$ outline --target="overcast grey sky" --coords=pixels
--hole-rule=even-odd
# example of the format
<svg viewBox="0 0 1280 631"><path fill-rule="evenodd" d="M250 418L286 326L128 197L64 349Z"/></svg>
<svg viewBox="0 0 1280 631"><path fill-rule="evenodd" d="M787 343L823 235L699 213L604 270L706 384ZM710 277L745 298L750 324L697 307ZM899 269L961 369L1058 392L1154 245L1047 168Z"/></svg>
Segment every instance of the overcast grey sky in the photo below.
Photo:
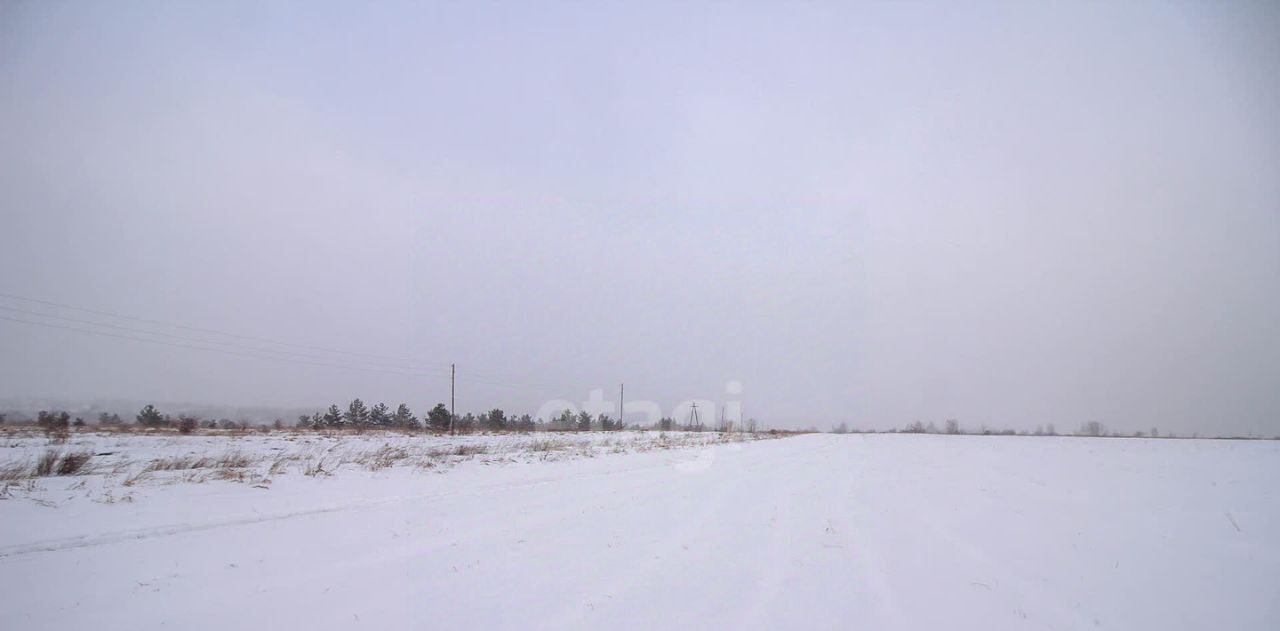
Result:
<svg viewBox="0 0 1280 631"><path fill-rule="evenodd" d="M414 358L431 376L392 375L223 355L0 320L0 396L120 397L236 404L321 405L356 397L425 406L448 398L447 363L460 364L459 410L532 411L549 398L585 399L587 389L627 382L629 395L669 406L688 397L722 398L727 380L741 380L746 413L776 425L899 426L917 420L1022 428L1096 420L1127 431L1155 426L1184 433L1280 433L1280 13L1274 3L1072 3L592 6L552 3L32 3L0 4L0 292L276 340ZM99 322L100 316L1 298L2 317L40 319L15 308Z"/></svg>

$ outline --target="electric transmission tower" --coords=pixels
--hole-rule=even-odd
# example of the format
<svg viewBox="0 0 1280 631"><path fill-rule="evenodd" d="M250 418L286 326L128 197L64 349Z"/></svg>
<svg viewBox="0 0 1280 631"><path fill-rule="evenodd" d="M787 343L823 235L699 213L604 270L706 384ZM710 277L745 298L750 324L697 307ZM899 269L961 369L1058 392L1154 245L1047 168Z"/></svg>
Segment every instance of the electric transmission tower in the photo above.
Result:
<svg viewBox="0 0 1280 631"><path fill-rule="evenodd" d="M696 402L691 404L690 416L689 417L688 428L693 431L701 431L701 425Z"/></svg>

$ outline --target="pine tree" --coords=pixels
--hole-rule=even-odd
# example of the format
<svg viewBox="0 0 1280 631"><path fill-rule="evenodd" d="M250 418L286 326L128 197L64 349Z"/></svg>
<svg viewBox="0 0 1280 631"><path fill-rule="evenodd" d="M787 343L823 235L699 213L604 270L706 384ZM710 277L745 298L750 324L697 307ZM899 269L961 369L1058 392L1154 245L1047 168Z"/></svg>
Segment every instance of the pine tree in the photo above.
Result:
<svg viewBox="0 0 1280 631"><path fill-rule="evenodd" d="M54 412L41 410L37 413L37 425L44 428L55 427L68 427L70 424L70 415L66 412Z"/></svg>
<svg viewBox="0 0 1280 631"><path fill-rule="evenodd" d="M494 431L501 431L506 429L507 421L504 410L494 408L484 417L484 424L487 429Z"/></svg>
<svg viewBox="0 0 1280 631"><path fill-rule="evenodd" d="M377 403L369 412L369 421L373 426L381 428L387 428L391 426L392 422L392 417L389 411L389 407L384 403Z"/></svg>
<svg viewBox="0 0 1280 631"><path fill-rule="evenodd" d="M337 405L331 405L326 413L321 419L323 424L317 425L317 429L321 427L335 429L340 428L344 426L344 420L343 415Z"/></svg>
<svg viewBox="0 0 1280 631"><path fill-rule="evenodd" d="M536 427L535 422L529 414L522 414L516 424L519 431L533 431Z"/></svg>
<svg viewBox="0 0 1280 631"><path fill-rule="evenodd" d="M344 419L348 426L354 427L358 430L362 430L368 425L370 413L368 409L360 399L356 397L349 405L347 410L344 414Z"/></svg>
<svg viewBox="0 0 1280 631"><path fill-rule="evenodd" d="M469 433L475 430L478 423L476 416L472 413L467 413L466 415L456 420L456 431L460 433Z"/></svg>
<svg viewBox="0 0 1280 631"><path fill-rule="evenodd" d="M580 431L590 431L591 428L592 418L590 414L584 410L580 412L577 418L577 429Z"/></svg>
<svg viewBox="0 0 1280 631"><path fill-rule="evenodd" d="M447 407L440 403L430 410L427 416L427 421L429 428L438 431L449 431L451 415Z"/></svg>
<svg viewBox="0 0 1280 631"><path fill-rule="evenodd" d="M139 424L145 427L158 427L164 424L164 417L157 411L153 405L148 404L136 415L136 419Z"/></svg>
<svg viewBox="0 0 1280 631"><path fill-rule="evenodd" d="M401 403L397 408L392 418L392 423L396 428L414 429L418 428L419 424L418 420L411 412L407 404Z"/></svg>

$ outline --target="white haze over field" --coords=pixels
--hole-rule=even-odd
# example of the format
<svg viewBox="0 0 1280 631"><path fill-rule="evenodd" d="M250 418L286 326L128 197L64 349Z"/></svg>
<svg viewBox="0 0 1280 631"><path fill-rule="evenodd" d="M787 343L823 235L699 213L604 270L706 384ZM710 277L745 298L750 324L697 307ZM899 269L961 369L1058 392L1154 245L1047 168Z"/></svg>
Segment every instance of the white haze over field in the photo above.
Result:
<svg viewBox="0 0 1280 631"><path fill-rule="evenodd" d="M87 319L98 317L4 297L0 323L0 396L99 397L273 406L318 406L351 399L410 403L418 413L449 396L448 363L459 364L458 410L532 412L549 399L583 400L594 386L670 407L689 398L725 399L726 382L741 381L744 412L775 426L899 426L917 420L1027 429L1054 422L1061 432L1093 419L1125 432L1152 427L1187 434L1280 434L1280 11L1274 3L965 4L584 6L575 4L79 3L0 3L0 293L303 344L414 358L430 376L395 375L238 357L14 322L37 317L16 309Z"/></svg>

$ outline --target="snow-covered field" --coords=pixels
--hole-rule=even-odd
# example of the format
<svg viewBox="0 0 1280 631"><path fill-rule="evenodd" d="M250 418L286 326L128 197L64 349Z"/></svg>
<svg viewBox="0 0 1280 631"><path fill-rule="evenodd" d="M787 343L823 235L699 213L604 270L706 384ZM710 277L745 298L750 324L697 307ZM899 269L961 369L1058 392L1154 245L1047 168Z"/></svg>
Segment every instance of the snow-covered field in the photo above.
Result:
<svg viewBox="0 0 1280 631"><path fill-rule="evenodd" d="M0 510L0 629L476 628L650 628L1280 629L1280 442L885 435L808 435L777 440L719 443L716 435L597 434L445 438L269 434L228 437L75 436L61 449L94 451L90 474L8 482ZM5 440L0 465L31 464L50 447L35 437ZM172 470L157 462L201 467Z"/></svg>

